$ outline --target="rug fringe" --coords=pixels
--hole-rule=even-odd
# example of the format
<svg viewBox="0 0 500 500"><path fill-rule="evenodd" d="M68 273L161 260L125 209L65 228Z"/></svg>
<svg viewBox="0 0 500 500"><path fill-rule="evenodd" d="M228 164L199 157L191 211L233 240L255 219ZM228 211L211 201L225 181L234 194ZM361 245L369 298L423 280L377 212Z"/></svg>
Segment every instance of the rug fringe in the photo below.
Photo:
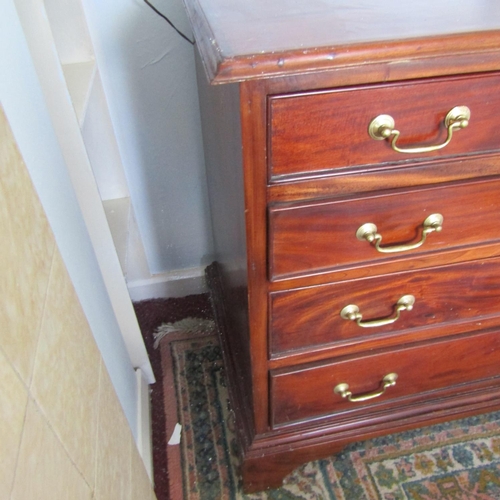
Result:
<svg viewBox="0 0 500 500"><path fill-rule="evenodd" d="M178 333L197 335L205 334L206 335L215 333L215 322L211 320L189 317L173 323L163 323L156 329L153 335L155 340L154 345L154 349L158 348L160 341L167 335L175 332Z"/></svg>

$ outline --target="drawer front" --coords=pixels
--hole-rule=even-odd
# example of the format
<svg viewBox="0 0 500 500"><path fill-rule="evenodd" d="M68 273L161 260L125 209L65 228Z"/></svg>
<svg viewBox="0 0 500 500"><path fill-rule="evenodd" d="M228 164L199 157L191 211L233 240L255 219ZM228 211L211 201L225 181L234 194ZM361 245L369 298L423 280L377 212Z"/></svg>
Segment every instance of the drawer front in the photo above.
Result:
<svg viewBox="0 0 500 500"><path fill-rule="evenodd" d="M362 279L281 292L275 292L270 295L270 350L272 355L298 350L314 349L320 346L335 346L359 343L370 338L382 339L397 334L402 341L416 329L431 328L434 335L451 323L470 322L500 315L500 258L451 265L427 270L405 272L379 277ZM408 295L414 296L415 301L411 310L401 308L398 316L397 305L401 298ZM362 319L341 316L342 309L355 304Z"/></svg>
<svg viewBox="0 0 500 500"><path fill-rule="evenodd" d="M276 181L307 175L318 175L327 171L372 165L389 165L422 158L443 157L498 150L500 146L498 132L500 125L500 76L496 74L351 88L303 94L271 97L269 101L269 178ZM467 106L471 113L468 128L454 132L451 142L444 148L431 152L406 154L393 151L388 140L373 140L368 132L370 122L379 115L390 115L394 120L395 128L401 133L395 145L402 148L439 145L445 142L448 133L445 123L446 114L456 106Z"/></svg>
<svg viewBox="0 0 500 500"><path fill-rule="evenodd" d="M464 337L438 341L418 346L397 349L319 365L271 373L272 422L274 426L336 414L341 418L343 414L357 410L367 414L392 403L397 405L401 398L416 396L429 400L439 397L439 390L498 376L500 372L500 332L489 332ZM354 397L373 395L381 391L384 376L397 373L396 385L387 388L381 396L362 402L351 402L333 391L340 384L348 384L348 389ZM463 386L456 391L466 390Z"/></svg>
<svg viewBox="0 0 500 500"><path fill-rule="evenodd" d="M493 180L398 191L346 200L339 200L270 207L269 212L269 275L272 280L344 269L355 266L368 265L401 259L411 259L420 254L454 249L481 243L491 243L500 241L500 232L494 228L500 219L500 180ZM382 236L380 247L385 248L397 245L412 245L421 242L424 222L432 214L441 214L443 218L442 231L428 233L424 243L418 248L392 253L382 253L375 248L374 244L357 237L358 229L368 223L376 225L376 233Z"/></svg>

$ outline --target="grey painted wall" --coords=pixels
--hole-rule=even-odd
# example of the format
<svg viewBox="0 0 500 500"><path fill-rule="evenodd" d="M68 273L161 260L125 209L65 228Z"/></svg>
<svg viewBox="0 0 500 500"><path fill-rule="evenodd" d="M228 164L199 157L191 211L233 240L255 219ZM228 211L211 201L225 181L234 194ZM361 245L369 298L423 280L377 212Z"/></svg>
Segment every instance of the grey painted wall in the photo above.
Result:
<svg viewBox="0 0 500 500"><path fill-rule="evenodd" d="M213 246L204 162L193 47L179 36L170 26L141 0L82 0L124 166L134 210L150 269L152 274L202 266L209 262L213 251ZM181 0L152 0L153 4L164 13L184 32L191 36Z"/></svg>

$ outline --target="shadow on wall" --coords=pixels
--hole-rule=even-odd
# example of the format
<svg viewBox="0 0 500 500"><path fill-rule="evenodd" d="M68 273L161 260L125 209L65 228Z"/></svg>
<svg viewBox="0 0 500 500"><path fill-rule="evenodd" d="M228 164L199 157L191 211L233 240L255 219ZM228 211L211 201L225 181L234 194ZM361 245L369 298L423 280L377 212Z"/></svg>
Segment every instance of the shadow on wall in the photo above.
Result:
<svg viewBox="0 0 500 500"><path fill-rule="evenodd" d="M136 218L144 245L151 273L155 274L204 265L203 256L213 254L212 234L206 180L193 47L144 2L139 0L112 0L105 5L95 2L88 3L88 13L104 86L117 137ZM157 0L153 4L174 22L184 33L191 34L181 0Z"/></svg>

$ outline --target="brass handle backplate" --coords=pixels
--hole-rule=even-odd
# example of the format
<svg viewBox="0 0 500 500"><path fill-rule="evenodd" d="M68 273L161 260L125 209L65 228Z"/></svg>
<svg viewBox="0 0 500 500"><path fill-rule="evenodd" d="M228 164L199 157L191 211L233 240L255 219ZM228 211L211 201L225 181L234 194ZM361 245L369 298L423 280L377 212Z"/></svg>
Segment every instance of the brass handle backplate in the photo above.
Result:
<svg viewBox="0 0 500 500"><path fill-rule="evenodd" d="M334 387L334 393L339 394L343 398L347 399L351 402L363 402L372 399L376 398L384 394L387 388L391 387L396 385L396 381L399 376L395 373L389 373L383 377L380 387L377 391L371 393L354 396L350 390L349 392L349 385L346 383L341 383Z"/></svg>
<svg viewBox="0 0 500 500"><path fill-rule="evenodd" d="M443 215L436 213L429 216L424 220L423 225L422 237L419 242L403 245L397 245L386 247L381 247L382 236L377 233L377 226L372 223L366 223L359 227L356 233L357 239L361 241L365 240L373 244L379 253L391 253L407 251L415 249L423 245L429 233L434 232L439 232L442 230L443 220Z"/></svg>
<svg viewBox="0 0 500 500"><path fill-rule="evenodd" d="M470 109L466 106L456 106L448 112L444 120L444 124L448 131L447 138L443 143L436 145L402 148L398 147L396 143L400 135L400 131L395 128L395 122L391 115L379 115L370 122L368 129L370 137L375 140L380 140L391 139L391 146L393 150L400 153L415 154L425 153L435 151L443 148L449 144L452 138L454 131L462 129L468 126L471 114Z"/></svg>
<svg viewBox="0 0 500 500"><path fill-rule="evenodd" d="M405 295L400 298L396 304L396 315L392 317L374 320L362 321L363 317L357 305L353 304L347 305L341 310L340 315L343 319L354 321L361 327L365 328L385 326L396 322L400 317L402 311L411 311L415 302L415 297L412 295Z"/></svg>

